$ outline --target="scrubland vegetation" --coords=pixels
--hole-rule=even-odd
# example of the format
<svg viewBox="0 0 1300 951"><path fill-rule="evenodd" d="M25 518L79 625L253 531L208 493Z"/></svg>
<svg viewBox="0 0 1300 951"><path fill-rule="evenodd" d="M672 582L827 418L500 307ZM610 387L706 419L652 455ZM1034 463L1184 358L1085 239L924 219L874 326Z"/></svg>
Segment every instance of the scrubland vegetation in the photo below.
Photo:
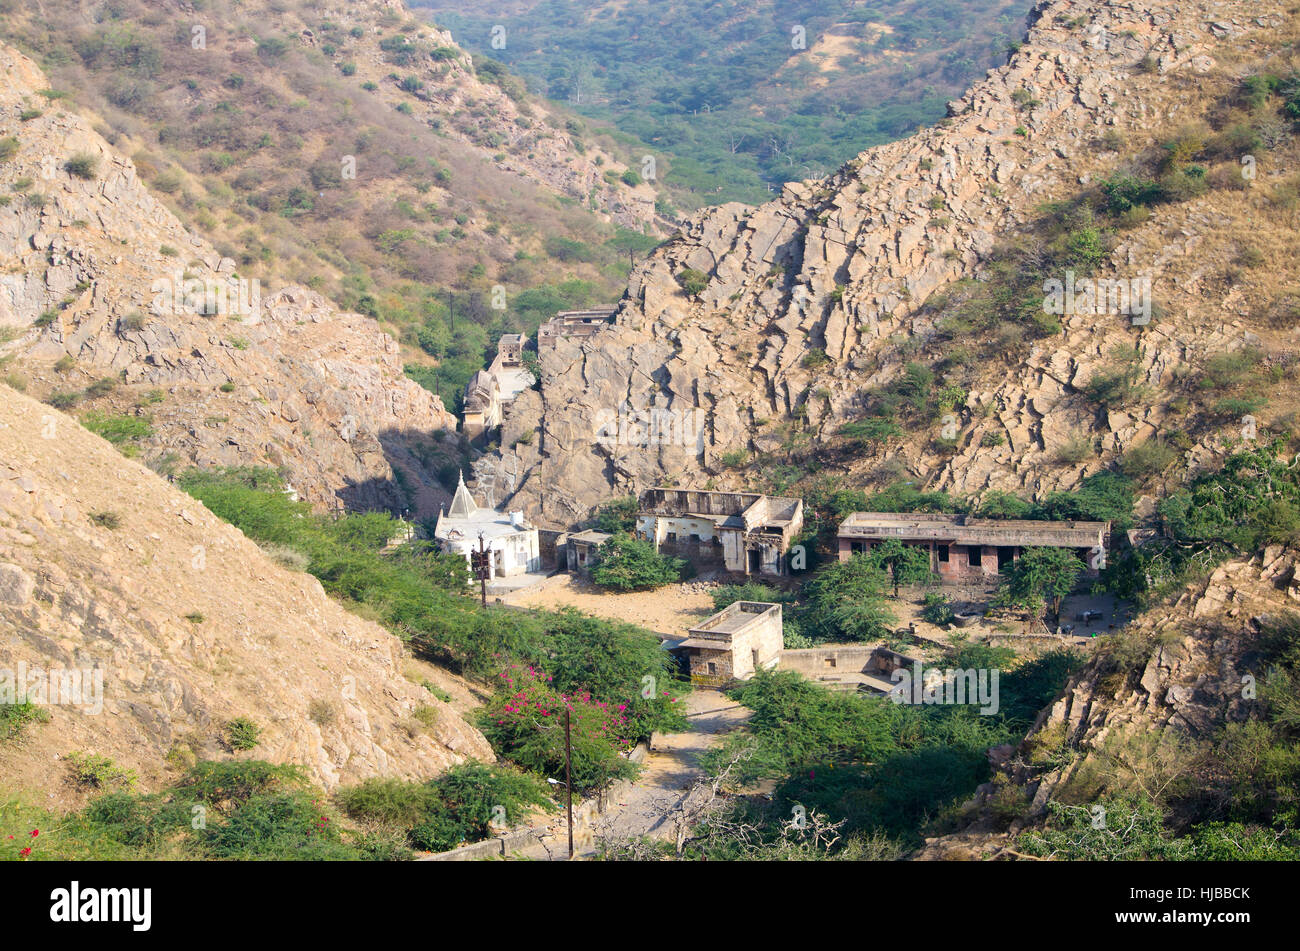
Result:
<svg viewBox="0 0 1300 951"><path fill-rule="evenodd" d="M946 102L1004 57L1007 46L1019 35L1027 8L998 0L969 0L957 4L915 0L871 8L840 0L710 4L697 0L646 0L619 4L547 0L516 5L510 12L469 10L449 0L416 0L465 45L518 71L533 89L585 115L616 125L633 156L656 156L657 182L670 197L669 211L733 201L757 203L771 197L769 187L830 172L868 146L895 139L944 116ZM505 49L492 48L491 29L499 23L507 26Z"/></svg>
<svg viewBox="0 0 1300 951"><path fill-rule="evenodd" d="M484 147L505 156L512 146L484 130L489 104L467 100L450 127L442 120L421 121L390 104L389 91L408 107L428 92L413 70L428 63L445 78L464 55L441 44L424 23L390 13L376 14L380 34L331 22L310 4L281 4L270 19L229 0L209 0L193 19L205 29L201 49L187 22L143 0L115 2L100 23L83 22L75 4L53 0L40 11L0 3L0 34L36 59L56 84L49 106L65 98L104 117L96 131L132 158L143 182L187 224L236 261L241 274L267 282L297 281L323 293L345 308L377 318L406 345L413 377L453 405L470 373L482 367L500 333L532 331L556 310L612 302L621 294L631 255L643 255L657 240L602 220L584 201L553 195L484 160ZM481 78L520 99L522 134L580 131L552 128L528 105L514 78L480 60ZM355 64L377 43L390 73L382 89L366 90ZM93 155L67 156L65 168L76 177L93 178L100 172ZM493 309L492 288L506 289L508 309ZM0 138L0 156L14 153L17 139Z"/></svg>

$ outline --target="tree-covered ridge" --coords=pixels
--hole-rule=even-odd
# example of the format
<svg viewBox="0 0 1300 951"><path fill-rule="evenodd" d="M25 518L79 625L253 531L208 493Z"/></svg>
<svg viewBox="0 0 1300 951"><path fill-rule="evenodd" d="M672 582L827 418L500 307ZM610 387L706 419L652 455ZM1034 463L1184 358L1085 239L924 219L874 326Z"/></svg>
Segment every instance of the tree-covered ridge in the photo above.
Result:
<svg viewBox="0 0 1300 951"><path fill-rule="evenodd" d="M946 102L1001 59L1007 46L1020 38L1029 5L1005 0L900 0L863 4L847 0L742 3L731 0L637 0L625 3L580 3L575 0L477 3L472 11L448 0L418 0L470 50L501 60L527 77L531 87L591 117L610 121L661 157L660 182L683 206L763 200L772 185L828 172L868 146L895 139L944 116ZM492 46L493 27L504 27L505 48Z"/></svg>

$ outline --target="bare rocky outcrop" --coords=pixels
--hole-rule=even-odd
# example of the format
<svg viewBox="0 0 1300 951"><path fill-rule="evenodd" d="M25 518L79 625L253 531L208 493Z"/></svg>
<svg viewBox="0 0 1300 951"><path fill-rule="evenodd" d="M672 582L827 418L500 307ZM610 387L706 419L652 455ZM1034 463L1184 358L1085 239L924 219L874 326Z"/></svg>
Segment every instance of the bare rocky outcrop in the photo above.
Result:
<svg viewBox="0 0 1300 951"><path fill-rule="evenodd" d="M1041 202L1067 198L1123 161L1105 133L1121 134L1126 156L1151 147L1192 114L1187 105L1208 87L1231 89L1243 56L1262 53L1285 18L1279 4L1053 1L1037 5L1023 46L950 107L948 119L903 141L869 149L826 180L787 184L780 198L757 208L728 205L701 213L635 271L611 327L592 337L543 351L541 394L516 401L507 415L501 453L479 463L480 474L516 475L517 505L547 524L570 524L604 498L661 482L729 481L723 455L765 453L779 447L794 427L822 440L861 413L864 391L890 379L936 332L923 302L961 278L976 276L995 242L1033 219ZM1141 344L1140 382L1159 393L1202 357L1251 342L1250 295L1236 289L1226 300L1214 276L1220 216L1234 217L1240 194L1210 193L1183 206L1157 209L1146 223L1126 232L1105 268L1120 277L1148 276L1167 317L1137 329L1127 316L1065 316L1063 331L1036 344L1010 372L985 377L967 393L955 453L937 457L928 444L937 433L914 434L887 453L922 483L973 495L990 488L1038 492L1065 487L1157 432L1166 414L1160 402L1101 415L1078 394L1116 344ZM598 439L601 419L625 405L645 415L656 409L680 419L701 408L707 419L703 449L647 438L637 444ZM1055 464L1059 448L1079 434L1095 438L1101 453L1078 463ZM692 297L678 284L685 268L705 273L708 286ZM540 438L521 446L513 440L541 419Z"/></svg>
<svg viewBox="0 0 1300 951"><path fill-rule="evenodd" d="M107 377L119 386L82 404L89 409L147 416L154 433L143 441L147 457L173 466L258 465L284 468L295 492L315 504L413 510L431 515L445 499L431 470L456 453L455 419L435 396L404 376L399 346L372 319L339 311L319 294L299 286L265 290L239 278L234 261L220 256L204 239L187 231L142 185L130 160L114 151L81 116L55 108L23 121L18 116L47 81L30 60L0 43L0 137L13 136L19 142L14 156L0 165L0 189L14 198L0 214L0 356L9 356L33 392L76 391ZM75 155L91 156L95 170L88 179L69 172L66 162Z"/></svg>
<svg viewBox="0 0 1300 951"><path fill-rule="evenodd" d="M0 746L0 772L7 786L46 790L54 802L69 799L67 754L91 751L137 771L148 789L165 783L169 762L183 765L186 756L224 756L219 742L227 720L247 716L263 729L259 746L242 756L299 764L327 789L375 775L426 778L469 758L492 762L494 754L483 736L461 714L476 702L463 681L425 664L420 673L453 697L445 703L402 675L412 662L399 641L381 627L347 612L310 575L283 569L237 530L64 415L0 384L0 669L29 673L71 669L98 669L102 678L102 710L77 703L44 702L50 721L29 727L22 742ZM426 705L435 708L435 718L414 715Z"/></svg>

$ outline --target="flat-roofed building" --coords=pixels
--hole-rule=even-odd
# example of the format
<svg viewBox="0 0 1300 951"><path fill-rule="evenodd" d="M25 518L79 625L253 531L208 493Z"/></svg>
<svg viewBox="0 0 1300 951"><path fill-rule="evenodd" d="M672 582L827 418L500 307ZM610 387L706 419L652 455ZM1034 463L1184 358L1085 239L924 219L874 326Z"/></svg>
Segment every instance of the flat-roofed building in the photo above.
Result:
<svg viewBox="0 0 1300 951"><path fill-rule="evenodd" d="M802 499L766 496L759 494L653 487L639 497L636 536L652 543L657 550L686 558L696 565L718 565L728 571L748 575L783 575L789 572L788 551L804 525Z"/></svg>
<svg viewBox="0 0 1300 951"><path fill-rule="evenodd" d="M523 352L528 338L521 334L506 334L499 338L497 353L492 363L484 370L477 371L467 383L464 390L462 431L470 441L483 441L501 424L506 406L522 392L532 386L535 380L531 372L522 366Z"/></svg>
<svg viewBox="0 0 1300 951"><path fill-rule="evenodd" d="M757 670L773 668L780 662L783 646L783 617L781 604L762 602L738 601L688 631L688 637L671 648L684 654L693 685L702 686L721 686L730 681L752 677Z"/></svg>
<svg viewBox="0 0 1300 951"><path fill-rule="evenodd" d="M560 563L569 571L584 575L589 574L591 566L601 545L613 537L609 534L593 530L568 534L565 538L564 560Z"/></svg>
<svg viewBox="0 0 1300 951"><path fill-rule="evenodd" d="M838 558L844 562L857 553L865 553L881 542L892 539L929 550L932 568L942 581L954 583L978 583L995 579L1002 568L1014 562L1026 547L1057 547L1074 549L1083 561L1086 573L1096 574L1097 556L1105 552L1110 530L1110 522L983 519L959 514L903 513L858 513L849 514L838 529Z"/></svg>
<svg viewBox="0 0 1300 951"><path fill-rule="evenodd" d="M503 366L516 367L522 365L523 352L527 339L526 335L520 334L506 334L499 337L498 348L498 355Z"/></svg>
<svg viewBox="0 0 1300 951"><path fill-rule="evenodd" d="M538 329L537 336L538 349L555 346L559 339L572 337L583 338L590 337L608 326L612 319L615 311L614 306L605 309L558 312L555 317L542 324Z"/></svg>

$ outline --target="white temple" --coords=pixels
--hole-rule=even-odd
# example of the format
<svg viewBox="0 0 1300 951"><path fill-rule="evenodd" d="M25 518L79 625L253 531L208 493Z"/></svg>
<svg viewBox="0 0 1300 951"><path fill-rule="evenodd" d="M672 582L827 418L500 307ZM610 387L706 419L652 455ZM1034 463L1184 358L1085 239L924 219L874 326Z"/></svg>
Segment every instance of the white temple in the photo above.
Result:
<svg viewBox="0 0 1300 951"><path fill-rule="evenodd" d="M489 508L479 508L464 483L462 474L449 510L439 515L434 534L442 551L462 553L469 565L471 551L479 551L481 535L482 546L493 554L489 562L489 580L541 570L538 530L525 520L522 512L503 513Z"/></svg>

